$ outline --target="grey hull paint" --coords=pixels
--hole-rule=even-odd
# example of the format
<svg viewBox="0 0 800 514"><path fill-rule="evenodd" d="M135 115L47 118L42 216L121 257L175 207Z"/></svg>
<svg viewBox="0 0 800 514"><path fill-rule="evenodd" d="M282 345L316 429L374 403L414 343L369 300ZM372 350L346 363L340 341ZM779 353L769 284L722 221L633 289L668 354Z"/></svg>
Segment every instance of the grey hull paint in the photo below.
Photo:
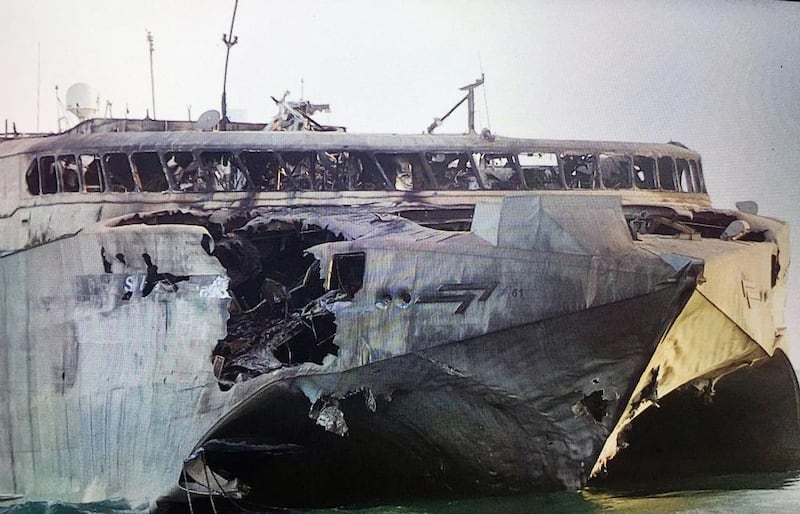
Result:
<svg viewBox="0 0 800 514"><path fill-rule="evenodd" d="M400 494L474 493L493 494L545 489L580 488L586 481L603 443L619 419L637 378L641 375L656 345L694 288L693 277L685 276L655 293L540 322L413 352L336 374L287 378L260 389L224 418L196 451L203 451L209 467L232 469L232 462L243 471L235 474L252 488L258 501L270 506L334 505ZM349 430L344 437L320 430L309 416L308 390L320 390L343 399L339 403ZM248 457L214 450L221 440L277 447L277 453L255 451ZM594 394L606 403L595 411L581 403Z"/></svg>

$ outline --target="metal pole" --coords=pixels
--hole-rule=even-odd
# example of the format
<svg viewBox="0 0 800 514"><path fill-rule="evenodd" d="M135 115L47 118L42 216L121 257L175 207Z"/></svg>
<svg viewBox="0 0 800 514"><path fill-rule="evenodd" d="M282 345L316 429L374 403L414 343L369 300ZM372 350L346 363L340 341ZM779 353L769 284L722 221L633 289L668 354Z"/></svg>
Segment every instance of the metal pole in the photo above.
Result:
<svg viewBox="0 0 800 514"><path fill-rule="evenodd" d="M221 115L220 128L224 131L228 121L227 112L226 90L228 67L230 52L231 48L238 42L238 37L233 35L234 22L238 5L238 0L235 0L235 2L229 33L223 35L222 39L226 46L226 53L221 104Z"/></svg>
<svg viewBox="0 0 800 514"><path fill-rule="evenodd" d="M40 77L40 42L37 41L37 89L36 112L36 132L38 133L40 129L40 86L41 82Z"/></svg>
<svg viewBox="0 0 800 514"><path fill-rule="evenodd" d="M155 99L154 92L154 84L153 61L153 53L154 49L153 42L153 38L151 33L148 29L147 34L147 40L149 44L150 71L151 85L151 101L152 107L153 119L156 119Z"/></svg>

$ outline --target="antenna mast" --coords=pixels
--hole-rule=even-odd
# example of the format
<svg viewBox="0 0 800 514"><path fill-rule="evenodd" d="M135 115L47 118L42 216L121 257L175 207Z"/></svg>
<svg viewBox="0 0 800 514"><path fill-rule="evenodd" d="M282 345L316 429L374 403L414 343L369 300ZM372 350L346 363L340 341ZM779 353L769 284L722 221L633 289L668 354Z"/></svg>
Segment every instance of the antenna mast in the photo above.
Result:
<svg viewBox="0 0 800 514"><path fill-rule="evenodd" d="M151 33L148 29L147 34L147 40L149 44L150 73L151 83L151 102L153 117L153 119L156 119L155 99L154 94L154 84L153 61L153 53L154 49L153 42L153 38Z"/></svg>
<svg viewBox="0 0 800 514"><path fill-rule="evenodd" d="M231 48L238 42L238 37L233 35L233 31L236 13L238 6L238 0L235 0L235 2L229 33L227 34L223 34L222 39L226 46L226 55L224 73L222 94L221 101L221 112L220 129L225 131L226 125L229 121L227 114L226 90L228 67L230 52Z"/></svg>
<svg viewBox="0 0 800 514"><path fill-rule="evenodd" d="M484 84L484 75L482 72L480 80L478 78L474 83L458 88L462 91L467 91L467 95L463 98L444 115L440 118L435 118L426 130L428 134L432 134L435 129L442 124L444 120L448 117L461 105L467 100L468 106L468 134L475 134L474 113L474 89Z"/></svg>
<svg viewBox="0 0 800 514"><path fill-rule="evenodd" d="M40 86L41 82L40 77L40 41L37 41L37 76L36 111L36 131L38 134L40 127Z"/></svg>

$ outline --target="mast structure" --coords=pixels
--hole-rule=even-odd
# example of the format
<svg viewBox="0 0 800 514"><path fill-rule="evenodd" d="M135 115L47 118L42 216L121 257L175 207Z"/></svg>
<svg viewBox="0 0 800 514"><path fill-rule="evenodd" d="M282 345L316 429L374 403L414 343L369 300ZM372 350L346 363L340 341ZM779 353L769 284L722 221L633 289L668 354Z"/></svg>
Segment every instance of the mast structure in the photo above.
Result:
<svg viewBox="0 0 800 514"><path fill-rule="evenodd" d="M458 88L462 91L467 91L467 94L444 115L440 118L435 118L425 131L429 134L432 134L434 130L442 124L444 120L448 118L454 111L466 101L468 106L468 114L467 118L468 132L470 134L476 134L474 119L475 110L474 89L484 84L484 74L482 73L480 79L477 79L474 83Z"/></svg>
<svg viewBox="0 0 800 514"><path fill-rule="evenodd" d="M229 121L227 114L227 106L226 91L228 67L231 48L238 42L238 36L233 36L233 31L236 13L238 6L238 0L235 0L233 14L231 20L230 29L228 34L223 34L222 39L223 42L226 46L226 54L224 72L222 93L221 102L221 112L220 129L225 131L226 125Z"/></svg>
<svg viewBox="0 0 800 514"><path fill-rule="evenodd" d="M153 41L153 37L150 31L148 29L147 34L147 39L149 46L150 73L151 89L151 101L152 115L153 119L156 119L155 99L154 88L153 54L154 48Z"/></svg>

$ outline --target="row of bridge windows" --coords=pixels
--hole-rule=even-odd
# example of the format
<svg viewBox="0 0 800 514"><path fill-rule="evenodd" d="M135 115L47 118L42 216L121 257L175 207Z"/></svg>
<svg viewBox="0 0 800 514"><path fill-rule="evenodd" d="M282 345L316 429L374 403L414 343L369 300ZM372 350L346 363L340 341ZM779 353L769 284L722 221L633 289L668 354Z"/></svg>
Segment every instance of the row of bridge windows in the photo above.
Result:
<svg viewBox="0 0 800 514"><path fill-rule="evenodd" d="M33 159L26 173L28 191L33 195L75 192L185 192L266 191L455 190L656 189L687 192L705 191L699 161L681 158L603 153L595 154L561 154L532 152L519 154L440 152L403 153L382 153L339 151L296 151L280 152L258 151L200 151L133 152L129 154L121 152L47 155Z"/></svg>

